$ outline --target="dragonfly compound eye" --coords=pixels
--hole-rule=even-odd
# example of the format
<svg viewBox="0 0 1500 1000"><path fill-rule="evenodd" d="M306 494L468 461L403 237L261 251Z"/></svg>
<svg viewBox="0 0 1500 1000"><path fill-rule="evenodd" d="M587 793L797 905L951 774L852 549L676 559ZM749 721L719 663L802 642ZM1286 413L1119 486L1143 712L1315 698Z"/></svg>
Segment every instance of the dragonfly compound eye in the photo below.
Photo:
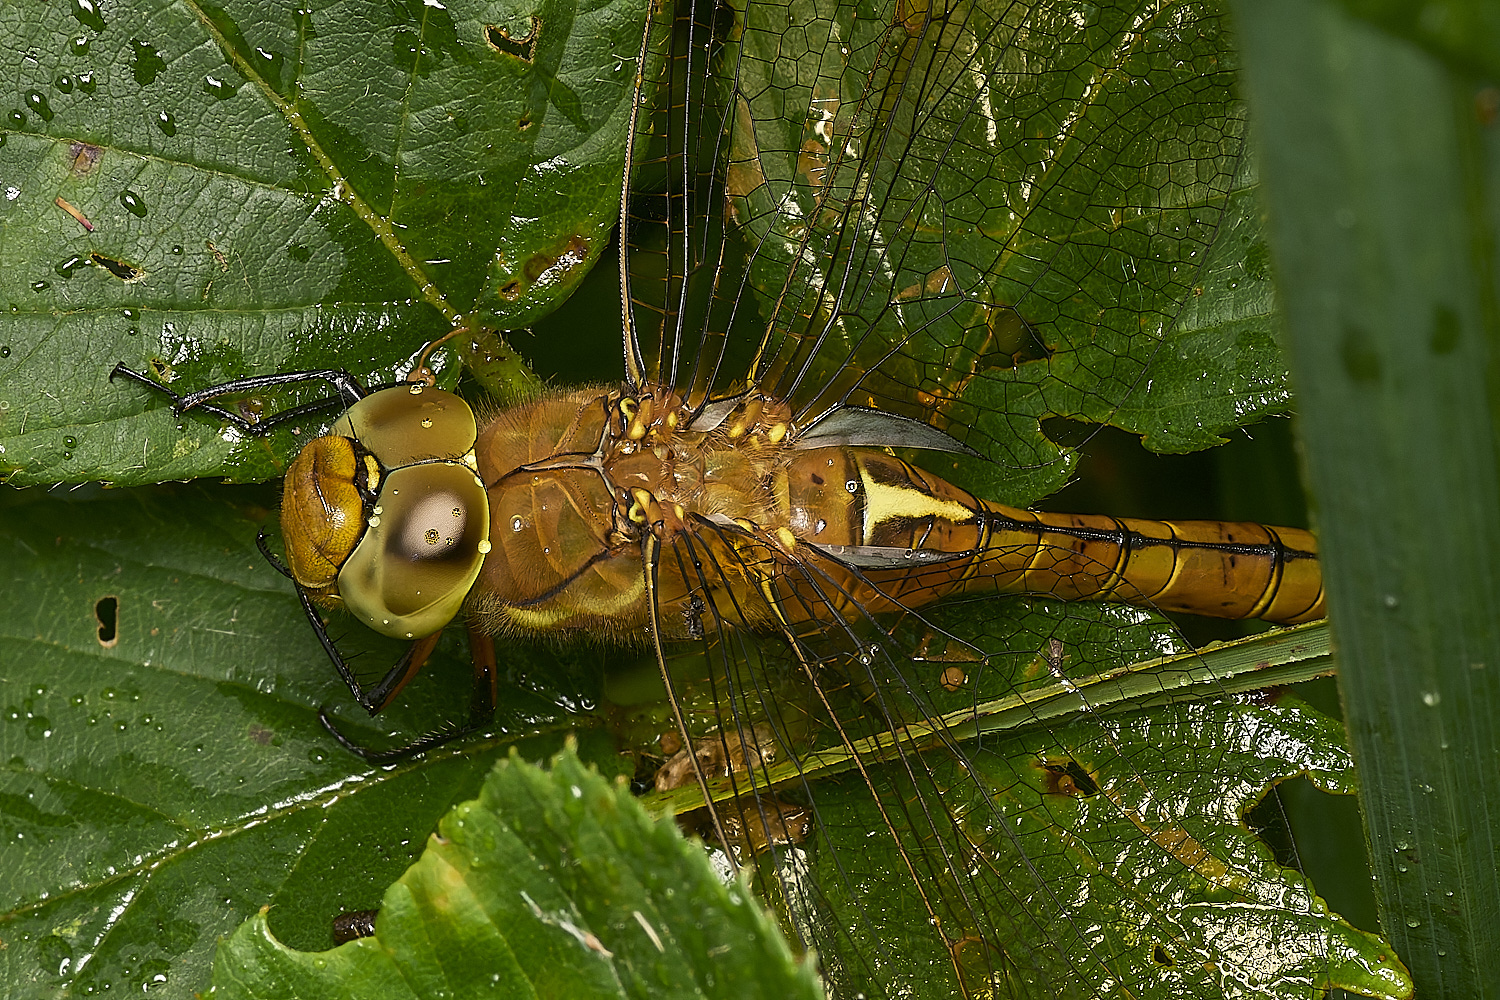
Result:
<svg viewBox="0 0 1500 1000"><path fill-rule="evenodd" d="M486 491L473 471L462 462L429 462L388 472L366 531L338 575L338 589L351 613L377 632L399 638L417 638L437 631L457 614L489 551L489 515Z"/></svg>
<svg viewBox="0 0 1500 1000"><path fill-rule="evenodd" d="M399 386L372 394L351 407L336 422L330 434L307 445L288 471L281 514L289 561L297 582L314 593L337 594L356 617L379 633L398 638L415 638L435 633L457 613L489 550L489 511L486 493L473 468L476 425L472 410L456 395L426 386ZM359 486L378 491L371 506Z"/></svg>

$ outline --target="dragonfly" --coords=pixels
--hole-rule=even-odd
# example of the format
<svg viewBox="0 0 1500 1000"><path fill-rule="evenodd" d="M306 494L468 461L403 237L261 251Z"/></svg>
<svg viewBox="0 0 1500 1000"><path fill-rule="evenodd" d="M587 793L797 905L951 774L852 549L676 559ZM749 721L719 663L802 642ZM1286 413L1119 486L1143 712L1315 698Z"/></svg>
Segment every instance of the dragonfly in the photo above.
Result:
<svg viewBox="0 0 1500 1000"><path fill-rule="evenodd" d="M383 708L417 670L439 629L462 610L488 634L586 634L647 647L674 697L678 734L654 779L659 787L696 784L708 806L705 833L757 874L794 935L817 952L838 995L906 995L938 976L940 996L1237 995L1239 972L1211 940L1238 927L1228 913L1273 907L1272 927L1328 924L1307 890L1275 880L1231 849L1211 850L1200 822L1155 792L1166 759L1202 745L1165 729L1253 738L1267 722L1260 708L1232 700L1143 722L1088 717L1017 754L969 737L954 719L999 692L1085 687L1075 667L1175 648L1173 629L1148 609L1296 622L1322 614L1315 540L1299 528L1046 514L1000 500L1067 464L1039 432L1043 414L1103 422L1150 390L1171 330L1191 300L1241 168L1243 137L1218 16L1194 3L1135 11L1050 4L944 8L903 1L812 10L773 2L695 10L660 25L678 56L643 87L638 166L624 203L622 380L618 386L554 392L481 422L459 397L419 382L369 390L336 371L253 376L174 398L257 434L307 415L305 406L255 423L210 401L303 380L330 382L345 413L289 469L283 512L288 574L335 664L362 705ZM318 602L338 602L378 632L413 640L412 651L367 688L321 629ZM1192 919L1113 899L1115 923L1096 924L1079 896L1125 891L1150 879L1223 909ZM852 845L874 834L902 874L895 902ZM1096 838L1109 823L1131 832L1119 862L1142 871L1113 877ZM496 667L478 655L469 729L482 727ZM817 761L834 747L849 765L825 781ZM453 731L397 750L422 753Z"/></svg>

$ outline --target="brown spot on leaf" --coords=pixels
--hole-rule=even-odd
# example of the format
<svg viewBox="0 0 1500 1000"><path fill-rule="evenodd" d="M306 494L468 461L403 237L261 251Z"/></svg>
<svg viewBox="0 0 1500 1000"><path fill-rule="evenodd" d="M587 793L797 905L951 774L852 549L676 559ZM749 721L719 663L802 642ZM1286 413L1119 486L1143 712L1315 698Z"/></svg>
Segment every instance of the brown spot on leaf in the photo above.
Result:
<svg viewBox="0 0 1500 1000"><path fill-rule="evenodd" d="M84 175L90 172L95 168L102 157L103 151L100 147L80 142L74 142L69 145L70 169L75 175Z"/></svg>

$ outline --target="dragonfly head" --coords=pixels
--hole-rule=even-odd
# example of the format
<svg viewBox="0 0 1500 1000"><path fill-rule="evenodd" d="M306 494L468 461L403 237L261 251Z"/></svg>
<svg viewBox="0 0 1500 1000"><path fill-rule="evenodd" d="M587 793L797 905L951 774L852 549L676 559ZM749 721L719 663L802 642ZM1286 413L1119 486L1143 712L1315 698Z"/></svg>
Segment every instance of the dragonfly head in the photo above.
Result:
<svg viewBox="0 0 1500 1000"><path fill-rule="evenodd" d="M419 638L437 631L457 614L489 551L489 508L486 492L475 471L476 420L470 407L456 395L423 385L402 385L373 393L350 407L335 423L328 434L309 443L292 463L285 478L281 518L289 567L297 583L316 597L341 601L359 620L381 634L399 638Z"/></svg>

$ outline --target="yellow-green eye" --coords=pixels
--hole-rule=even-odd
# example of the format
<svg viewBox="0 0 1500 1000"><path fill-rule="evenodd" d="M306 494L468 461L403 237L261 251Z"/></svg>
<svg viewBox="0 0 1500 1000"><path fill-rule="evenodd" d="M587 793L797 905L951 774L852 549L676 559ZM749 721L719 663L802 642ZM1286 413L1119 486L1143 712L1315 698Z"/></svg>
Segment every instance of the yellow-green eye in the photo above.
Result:
<svg viewBox="0 0 1500 1000"><path fill-rule="evenodd" d="M385 468L394 469L427 459L459 459L473 449L478 431L472 409L461 398L443 390L418 384L390 388L371 394L350 407L335 423L329 433L351 438L374 455Z"/></svg>
<svg viewBox="0 0 1500 1000"><path fill-rule="evenodd" d="M479 572L489 545L489 515L486 491L472 470L458 462L438 462L410 466L392 471L386 477L367 530L338 573L338 590L347 608L364 623L379 633L398 638L417 638L437 631L456 615Z"/></svg>
<svg viewBox="0 0 1500 1000"><path fill-rule="evenodd" d="M337 420L330 434L307 445L289 471L282 512L289 562L299 584L318 595L337 595L355 616L380 633L398 638L416 638L436 632L457 614L490 549L487 493L473 470L476 423L469 405L451 393L421 385L388 388L359 401ZM355 479L363 468L365 488L378 490L375 506L366 514Z"/></svg>

